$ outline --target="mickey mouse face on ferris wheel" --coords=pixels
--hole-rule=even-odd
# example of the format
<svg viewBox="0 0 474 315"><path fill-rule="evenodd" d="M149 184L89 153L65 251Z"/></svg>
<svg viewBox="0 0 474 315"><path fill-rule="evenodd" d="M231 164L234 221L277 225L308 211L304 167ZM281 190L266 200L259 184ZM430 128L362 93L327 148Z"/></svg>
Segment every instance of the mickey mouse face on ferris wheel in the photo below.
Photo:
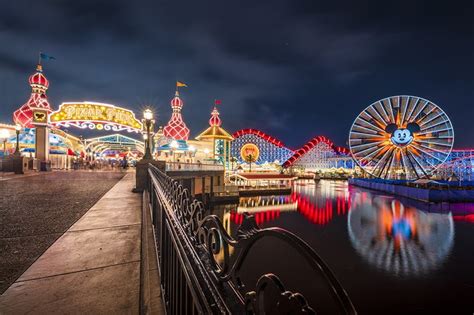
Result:
<svg viewBox="0 0 474 315"><path fill-rule="evenodd" d="M395 146L400 147L405 147L409 145L413 140L416 132L420 131L420 126L416 123L409 123L406 128L399 128L396 124L392 123L386 126L385 131L391 134L390 140Z"/></svg>

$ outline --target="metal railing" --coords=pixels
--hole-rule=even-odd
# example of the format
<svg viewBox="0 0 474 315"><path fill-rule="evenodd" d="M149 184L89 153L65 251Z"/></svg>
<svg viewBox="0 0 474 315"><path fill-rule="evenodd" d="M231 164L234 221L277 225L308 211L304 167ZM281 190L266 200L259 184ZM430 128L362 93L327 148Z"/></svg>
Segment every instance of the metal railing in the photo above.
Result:
<svg viewBox="0 0 474 315"><path fill-rule="evenodd" d="M236 239L230 236L224 228L220 219L214 215L205 216L206 212L202 203L190 197L188 190L154 166L149 164L149 203L157 246L162 295L167 314L269 314L269 301L279 301L277 305L270 305L271 309L291 314L300 313L315 314L314 309L309 306L303 295L287 291L280 279L275 274L265 274L260 277L254 290L248 290L249 286L242 282L243 263L255 244L264 238L272 237L291 245L300 254L301 258L310 264L315 273L321 274L323 280L329 289L329 293L337 304L341 314L356 314L354 307L347 294L330 269L313 249L294 234L279 228L259 229L253 216L247 215L238 230ZM231 247L234 254L232 260L230 256ZM222 258L216 259L217 254Z"/></svg>
<svg viewBox="0 0 474 315"><path fill-rule="evenodd" d="M166 162L166 171L223 171L224 169L223 165L217 164L195 163L172 162Z"/></svg>

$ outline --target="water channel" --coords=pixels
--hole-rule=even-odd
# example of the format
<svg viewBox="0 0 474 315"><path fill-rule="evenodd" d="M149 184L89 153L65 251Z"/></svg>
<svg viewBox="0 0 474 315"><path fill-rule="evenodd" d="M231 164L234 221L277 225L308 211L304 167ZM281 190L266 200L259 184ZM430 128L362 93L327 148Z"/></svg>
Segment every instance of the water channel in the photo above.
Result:
<svg viewBox="0 0 474 315"><path fill-rule="evenodd" d="M212 211L220 217L229 233L235 237L237 228L242 221L244 212L253 213L260 227L280 227L292 232L304 240L324 259L348 293L360 314L388 314L461 313L472 314L474 307L474 204L430 204L397 198L392 196L349 186L346 181L296 181L292 195L251 197L241 198L238 204L215 206ZM335 307L320 275L314 272L296 251L277 239L270 239L257 243L244 263L242 279L249 287L253 287L258 277L265 273L272 272L280 276L288 289L302 293L319 314L332 314ZM236 254L231 250L231 258Z"/></svg>

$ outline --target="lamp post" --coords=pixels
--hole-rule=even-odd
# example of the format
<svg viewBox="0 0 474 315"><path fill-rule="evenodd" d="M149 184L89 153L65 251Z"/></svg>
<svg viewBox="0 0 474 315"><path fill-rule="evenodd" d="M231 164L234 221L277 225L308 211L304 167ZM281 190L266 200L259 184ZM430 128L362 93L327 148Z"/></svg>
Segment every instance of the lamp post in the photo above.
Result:
<svg viewBox="0 0 474 315"><path fill-rule="evenodd" d="M145 132L145 134L143 134L143 138L145 146L144 148L145 150L145 154L146 154L148 146L148 136ZM144 156L143 158L145 158Z"/></svg>
<svg viewBox="0 0 474 315"><path fill-rule="evenodd" d="M6 143L10 135L9 130L5 129L1 129L0 132L0 139L4 140L3 141L3 155L5 158L6 154Z"/></svg>
<svg viewBox="0 0 474 315"><path fill-rule="evenodd" d="M147 160L151 160L153 158L151 154L149 142L150 137L151 139L150 132L151 126L154 122L153 118L153 114L151 110L147 108L144 112L144 117L143 121L145 125L146 129L145 151L145 154L143 158L143 159Z"/></svg>
<svg viewBox="0 0 474 315"><path fill-rule="evenodd" d="M16 148L14 154L14 155L19 156L20 156L19 138L19 135L21 130L21 126L20 124L16 124L15 128L16 134Z"/></svg>

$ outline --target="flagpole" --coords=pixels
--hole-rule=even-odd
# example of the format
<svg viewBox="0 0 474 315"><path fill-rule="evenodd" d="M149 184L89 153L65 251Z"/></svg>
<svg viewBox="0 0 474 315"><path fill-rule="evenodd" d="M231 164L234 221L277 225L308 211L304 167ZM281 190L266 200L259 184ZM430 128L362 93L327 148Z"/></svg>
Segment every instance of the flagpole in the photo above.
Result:
<svg viewBox="0 0 474 315"><path fill-rule="evenodd" d="M41 51L39 51L38 56L38 65L41 65Z"/></svg>

